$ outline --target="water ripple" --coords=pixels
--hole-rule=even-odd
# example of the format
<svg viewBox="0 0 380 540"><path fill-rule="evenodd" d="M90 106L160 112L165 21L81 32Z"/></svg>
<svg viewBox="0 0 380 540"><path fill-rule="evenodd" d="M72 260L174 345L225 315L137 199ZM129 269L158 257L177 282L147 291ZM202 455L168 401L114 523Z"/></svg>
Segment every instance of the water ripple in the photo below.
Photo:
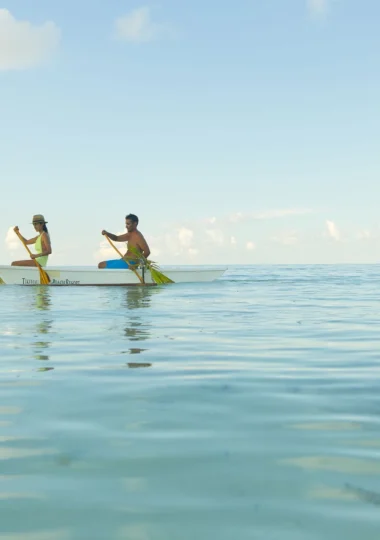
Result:
<svg viewBox="0 0 380 540"><path fill-rule="evenodd" d="M378 540L380 527L379 500L380 399L379 266L290 266L234 267L218 283L150 288L88 288L0 287L0 540L69 540L73 539L184 540L219 538L302 540Z"/></svg>

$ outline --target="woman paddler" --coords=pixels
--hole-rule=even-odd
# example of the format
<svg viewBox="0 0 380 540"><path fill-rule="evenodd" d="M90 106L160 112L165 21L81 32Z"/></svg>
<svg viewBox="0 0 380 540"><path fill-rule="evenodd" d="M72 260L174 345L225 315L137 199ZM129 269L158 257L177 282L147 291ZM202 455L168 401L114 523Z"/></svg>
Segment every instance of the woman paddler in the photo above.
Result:
<svg viewBox="0 0 380 540"><path fill-rule="evenodd" d="M32 223L38 235L28 240L21 236L18 226L14 227L14 231L23 241L26 245L35 245L36 254L31 254L30 260L21 260L12 262L12 266L36 266L35 260L43 267L47 265L48 257L52 252L50 237L46 226L46 222L43 215L38 214L33 216Z"/></svg>

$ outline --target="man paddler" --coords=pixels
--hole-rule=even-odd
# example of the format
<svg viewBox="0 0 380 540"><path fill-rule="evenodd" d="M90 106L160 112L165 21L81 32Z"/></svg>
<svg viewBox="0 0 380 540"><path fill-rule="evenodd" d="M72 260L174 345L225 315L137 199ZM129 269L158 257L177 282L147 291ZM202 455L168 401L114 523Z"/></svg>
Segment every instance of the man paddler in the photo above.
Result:
<svg viewBox="0 0 380 540"><path fill-rule="evenodd" d="M119 242L127 242L128 249L125 255L128 259L128 262L123 259L110 260L101 262L98 264L98 268L103 269L127 269L138 264L138 261L132 259L136 259L136 254L130 248L134 248L148 258L150 254L150 249L143 235L137 228L139 221L138 217L133 214L128 214L125 219L125 225L128 232L121 235L115 235L105 230L102 231L102 235L108 236L112 241Z"/></svg>

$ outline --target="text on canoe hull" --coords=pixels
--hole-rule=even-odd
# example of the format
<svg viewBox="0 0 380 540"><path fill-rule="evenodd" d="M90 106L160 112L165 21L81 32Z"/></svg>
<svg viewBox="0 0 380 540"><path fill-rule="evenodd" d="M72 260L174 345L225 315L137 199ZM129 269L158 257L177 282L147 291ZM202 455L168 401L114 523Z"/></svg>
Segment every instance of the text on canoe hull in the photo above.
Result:
<svg viewBox="0 0 380 540"><path fill-rule="evenodd" d="M58 280L53 278L50 283L52 285L79 285L81 281L73 281L68 279L62 280ZM31 280L33 279L22 278L22 284L25 285L36 285L40 284L40 280Z"/></svg>

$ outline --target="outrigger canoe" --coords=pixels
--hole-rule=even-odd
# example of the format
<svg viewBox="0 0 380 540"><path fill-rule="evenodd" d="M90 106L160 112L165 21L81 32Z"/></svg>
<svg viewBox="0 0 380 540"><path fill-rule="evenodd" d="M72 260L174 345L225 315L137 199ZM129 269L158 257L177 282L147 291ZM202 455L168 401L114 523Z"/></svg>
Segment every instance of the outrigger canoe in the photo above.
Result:
<svg viewBox="0 0 380 540"><path fill-rule="evenodd" d="M50 278L50 286L128 286L141 285L141 282L134 272L130 270L102 269L91 267L58 267L53 266L44 268ZM228 267L202 267L184 266L182 267L165 267L161 271L175 283L185 283L212 282L222 276ZM29 267L3 266L0 265L0 284L7 285L21 285L28 286L40 284L40 278L38 269ZM151 277L149 269L144 271L140 268L138 271L143 280L146 285L155 285Z"/></svg>

